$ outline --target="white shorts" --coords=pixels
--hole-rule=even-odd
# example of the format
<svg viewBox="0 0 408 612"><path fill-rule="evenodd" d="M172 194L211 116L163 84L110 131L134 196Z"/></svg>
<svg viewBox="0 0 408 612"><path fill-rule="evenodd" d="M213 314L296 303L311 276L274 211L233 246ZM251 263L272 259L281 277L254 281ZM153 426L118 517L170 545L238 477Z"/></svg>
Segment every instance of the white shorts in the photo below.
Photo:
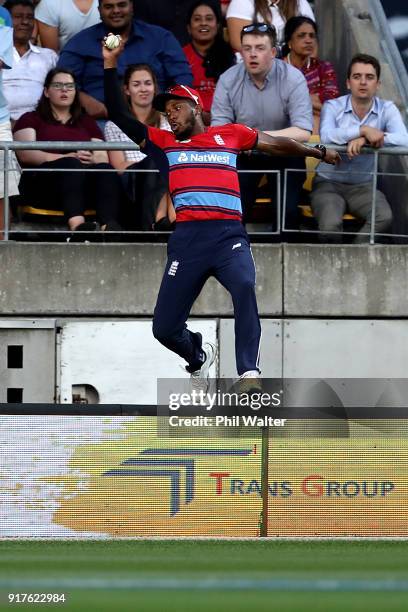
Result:
<svg viewBox="0 0 408 612"><path fill-rule="evenodd" d="M9 152L8 166L9 170L8 175L8 192L9 196L17 195L19 194L18 185L20 178L20 169L17 160L13 151ZM10 122L8 121L0 124L0 142L7 142L13 140ZM0 149L0 198L4 198L4 150Z"/></svg>

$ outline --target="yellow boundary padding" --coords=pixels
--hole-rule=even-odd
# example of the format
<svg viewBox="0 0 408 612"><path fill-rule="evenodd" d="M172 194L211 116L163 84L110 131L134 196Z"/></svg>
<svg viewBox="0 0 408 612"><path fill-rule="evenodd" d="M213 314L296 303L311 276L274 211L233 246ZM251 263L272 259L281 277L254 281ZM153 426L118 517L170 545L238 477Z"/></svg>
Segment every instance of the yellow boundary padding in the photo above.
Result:
<svg viewBox="0 0 408 612"><path fill-rule="evenodd" d="M311 191L316 168L319 163L319 160L313 157L306 157L305 161L306 165L307 177L302 187L307 191ZM310 136L308 144L316 144L320 143L320 136L316 134Z"/></svg>
<svg viewBox="0 0 408 612"><path fill-rule="evenodd" d="M306 165L307 177L302 187L307 191L311 193L313 184L313 180L315 176L315 171L318 164L320 163L318 159L311 157L306 157ZM310 218L314 218L314 216L310 205L300 204L297 206L300 210L303 217ZM312 134L307 144L318 144L320 141L320 136L316 134ZM349 213L345 213L343 216L343 220L350 221L356 220L355 216Z"/></svg>
<svg viewBox="0 0 408 612"><path fill-rule="evenodd" d="M64 216L63 211L59 210L54 210L38 208L28 205L22 205L18 207L21 213L42 216ZM84 211L84 216L95 216L96 212L95 210L90 209Z"/></svg>

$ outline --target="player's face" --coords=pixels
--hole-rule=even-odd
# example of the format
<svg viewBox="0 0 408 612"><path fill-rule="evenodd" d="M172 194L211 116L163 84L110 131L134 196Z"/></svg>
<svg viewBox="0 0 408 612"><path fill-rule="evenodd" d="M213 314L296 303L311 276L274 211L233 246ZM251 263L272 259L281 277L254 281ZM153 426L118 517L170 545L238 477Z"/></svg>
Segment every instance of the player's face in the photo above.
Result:
<svg viewBox="0 0 408 612"><path fill-rule="evenodd" d="M187 139L191 136L196 120L196 110L186 101L176 99L174 100L170 100L166 102L165 113L168 119L171 129L178 140L183 140Z"/></svg>
<svg viewBox="0 0 408 612"><path fill-rule="evenodd" d="M130 77L128 85L124 87L125 94L130 97L132 104L145 108L151 106L153 98L155 94L155 86L152 78L149 72L145 70L135 70Z"/></svg>
<svg viewBox="0 0 408 612"><path fill-rule="evenodd" d="M218 25L215 13L208 5L203 4L199 6L194 10L188 28L188 30L193 41L203 44L212 42L215 38L218 30Z"/></svg>
<svg viewBox="0 0 408 612"><path fill-rule="evenodd" d="M246 69L251 76L256 77L264 76L268 73L272 66L273 61L276 55L276 49L272 46L270 38L266 35L262 35L244 34L242 41L242 49L241 51Z"/></svg>
<svg viewBox="0 0 408 612"><path fill-rule="evenodd" d="M126 30L131 24L133 17L133 6L130 0L101 0L99 8L101 19L105 26L113 33L120 33Z"/></svg>
<svg viewBox="0 0 408 612"><path fill-rule="evenodd" d="M350 78L347 81L347 86L351 93L353 98L363 102L369 102L376 95L380 82L377 76L375 68L370 64L366 64L357 62L352 66Z"/></svg>

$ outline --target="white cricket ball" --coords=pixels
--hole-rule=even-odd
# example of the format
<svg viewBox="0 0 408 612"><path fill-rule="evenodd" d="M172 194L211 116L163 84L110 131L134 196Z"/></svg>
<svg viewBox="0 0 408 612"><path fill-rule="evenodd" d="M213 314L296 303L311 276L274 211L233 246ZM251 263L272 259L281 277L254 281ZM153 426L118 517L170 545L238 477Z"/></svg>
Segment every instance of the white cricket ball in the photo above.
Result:
<svg viewBox="0 0 408 612"><path fill-rule="evenodd" d="M121 36L117 35L111 33L106 36L104 43L105 47L111 50L116 48L119 47L121 40Z"/></svg>

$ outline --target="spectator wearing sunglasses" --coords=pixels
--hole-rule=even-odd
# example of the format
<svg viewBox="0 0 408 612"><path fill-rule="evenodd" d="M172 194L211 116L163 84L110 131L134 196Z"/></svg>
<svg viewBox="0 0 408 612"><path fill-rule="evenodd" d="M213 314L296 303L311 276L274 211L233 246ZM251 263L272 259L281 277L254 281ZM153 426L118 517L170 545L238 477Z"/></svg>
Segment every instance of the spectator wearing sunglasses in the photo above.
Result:
<svg viewBox="0 0 408 612"><path fill-rule="evenodd" d="M211 110L212 125L222 125L228 123L239 123L264 131L273 136L285 136L303 143L309 139L313 126L312 106L305 76L297 69L282 61L276 59L276 33L273 26L263 23L254 23L244 27L241 34L243 62L227 70L218 81ZM242 170L279 170L281 174L281 185L283 189L285 168L304 170L304 161L297 158L273 158L258 151L251 155L241 154L238 160L238 167ZM305 177L304 172L293 172L288 174L286 228L296 229L298 221L297 207ZM259 174L240 173L241 194L244 211L244 221L248 221L248 214L255 199ZM266 174L271 196L276 202L276 174Z"/></svg>

